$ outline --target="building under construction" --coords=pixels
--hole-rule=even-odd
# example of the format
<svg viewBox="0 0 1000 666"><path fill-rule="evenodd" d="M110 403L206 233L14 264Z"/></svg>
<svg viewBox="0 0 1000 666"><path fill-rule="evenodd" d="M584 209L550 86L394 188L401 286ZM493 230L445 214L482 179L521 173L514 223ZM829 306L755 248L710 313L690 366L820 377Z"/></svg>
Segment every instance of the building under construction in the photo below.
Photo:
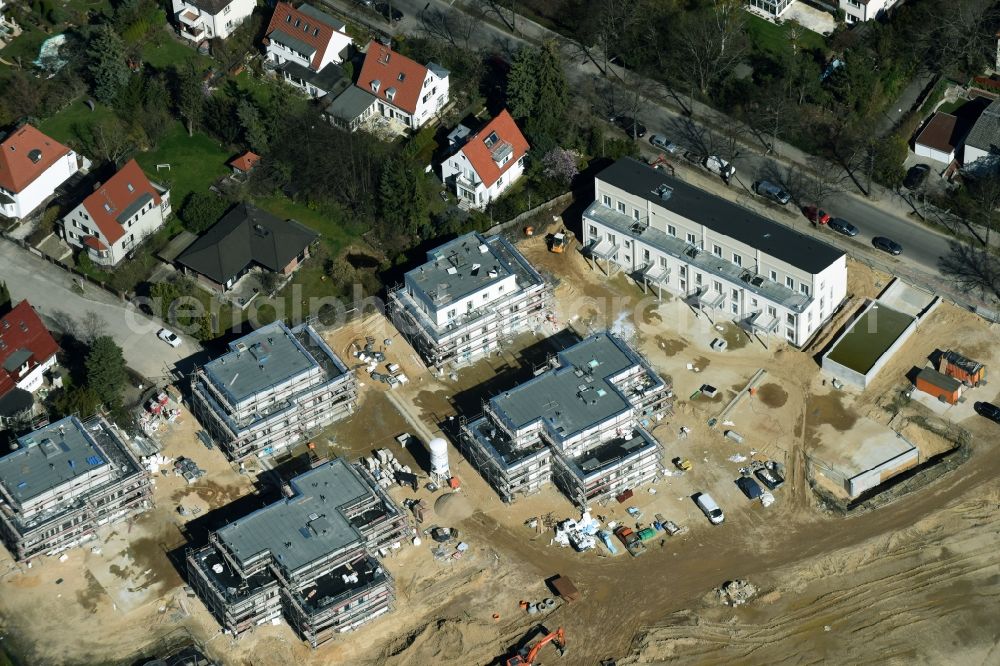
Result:
<svg viewBox="0 0 1000 666"><path fill-rule="evenodd" d="M507 503L520 494L533 493L552 480L579 506L607 498L655 479L661 464L661 446L647 431L672 410L672 394L670 383L659 377L636 351L610 332L593 335L552 357L551 367L529 381L485 401L483 416L463 425L459 439L460 449Z"/></svg>
<svg viewBox="0 0 1000 666"><path fill-rule="evenodd" d="M517 333L537 327L543 323L552 288L510 242L500 236L486 237L478 233L469 233L429 252L426 263L406 273L402 286L390 292L388 305L393 323L407 338L429 366L440 368L450 364L458 365L474 361L496 350Z"/></svg>
<svg viewBox="0 0 1000 666"><path fill-rule="evenodd" d="M151 487L148 473L111 425L98 415L85 422L71 416L17 439L16 450L0 458L0 535L14 557L23 561L42 555L53 555L91 539L99 526L122 521L151 506Z"/></svg>
<svg viewBox="0 0 1000 666"><path fill-rule="evenodd" d="M238 636L254 627L284 617L313 648L392 609L394 594L393 580L376 559L410 533L406 517L363 468L335 458L293 478L284 489L285 497L210 534L208 546L187 553L188 580L227 633Z"/></svg>
<svg viewBox="0 0 1000 666"><path fill-rule="evenodd" d="M357 383L355 377L312 327L304 324L291 329L279 321L259 329L231 343L228 353L196 370L192 376L192 394L193 412L211 436L233 460L239 461L250 455L269 456L280 452L302 441L319 429L352 413L357 400Z"/></svg>

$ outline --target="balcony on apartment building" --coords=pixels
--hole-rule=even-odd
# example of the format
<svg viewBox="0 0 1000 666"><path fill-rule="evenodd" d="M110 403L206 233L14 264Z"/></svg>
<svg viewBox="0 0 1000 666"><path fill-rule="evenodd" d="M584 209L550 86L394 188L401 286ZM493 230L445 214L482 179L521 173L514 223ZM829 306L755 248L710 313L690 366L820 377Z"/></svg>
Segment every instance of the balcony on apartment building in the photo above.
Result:
<svg viewBox="0 0 1000 666"><path fill-rule="evenodd" d="M207 35L202 15L198 9L191 7L186 7L184 10L178 13L179 32L183 37L197 41L204 39Z"/></svg>

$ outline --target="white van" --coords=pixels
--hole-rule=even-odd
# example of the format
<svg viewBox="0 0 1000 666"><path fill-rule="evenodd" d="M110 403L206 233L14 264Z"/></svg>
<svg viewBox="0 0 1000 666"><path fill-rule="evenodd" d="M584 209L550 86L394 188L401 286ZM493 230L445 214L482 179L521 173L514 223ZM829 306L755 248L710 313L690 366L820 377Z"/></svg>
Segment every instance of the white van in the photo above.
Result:
<svg viewBox="0 0 1000 666"><path fill-rule="evenodd" d="M724 513L711 496L706 493L698 493L695 498L696 503L698 506L708 518L712 524L720 524L724 522Z"/></svg>
<svg viewBox="0 0 1000 666"><path fill-rule="evenodd" d="M736 170L734 166L719 156L713 155L706 158L704 164L706 168L722 177L727 183L735 174Z"/></svg>

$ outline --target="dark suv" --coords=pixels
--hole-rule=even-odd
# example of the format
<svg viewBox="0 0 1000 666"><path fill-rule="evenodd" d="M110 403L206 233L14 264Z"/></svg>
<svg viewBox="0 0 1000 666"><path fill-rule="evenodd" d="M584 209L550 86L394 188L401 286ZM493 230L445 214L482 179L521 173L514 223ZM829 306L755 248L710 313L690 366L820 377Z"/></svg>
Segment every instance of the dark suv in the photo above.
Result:
<svg viewBox="0 0 1000 666"><path fill-rule="evenodd" d="M975 411L982 416L998 423L1000 423L1000 407L988 402L976 402L974 406Z"/></svg>
<svg viewBox="0 0 1000 666"><path fill-rule="evenodd" d="M631 116L621 115L617 115L611 118L613 123L629 135L637 138L641 138L645 136L647 132L647 128L640 122Z"/></svg>

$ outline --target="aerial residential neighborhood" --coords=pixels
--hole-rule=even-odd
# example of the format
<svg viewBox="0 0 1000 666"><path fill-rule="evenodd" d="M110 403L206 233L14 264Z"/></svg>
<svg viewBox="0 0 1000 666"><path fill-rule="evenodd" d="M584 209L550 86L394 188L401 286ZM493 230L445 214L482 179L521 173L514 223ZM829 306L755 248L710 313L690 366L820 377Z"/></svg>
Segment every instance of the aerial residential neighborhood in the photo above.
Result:
<svg viewBox="0 0 1000 666"><path fill-rule="evenodd" d="M607 2L603 0L280 0L0 0L0 572L0 666L50 665L551 664L830 662L994 663L997 637L1000 391L991 378L1000 358L1000 8L995 0L719 0Z"/></svg>

